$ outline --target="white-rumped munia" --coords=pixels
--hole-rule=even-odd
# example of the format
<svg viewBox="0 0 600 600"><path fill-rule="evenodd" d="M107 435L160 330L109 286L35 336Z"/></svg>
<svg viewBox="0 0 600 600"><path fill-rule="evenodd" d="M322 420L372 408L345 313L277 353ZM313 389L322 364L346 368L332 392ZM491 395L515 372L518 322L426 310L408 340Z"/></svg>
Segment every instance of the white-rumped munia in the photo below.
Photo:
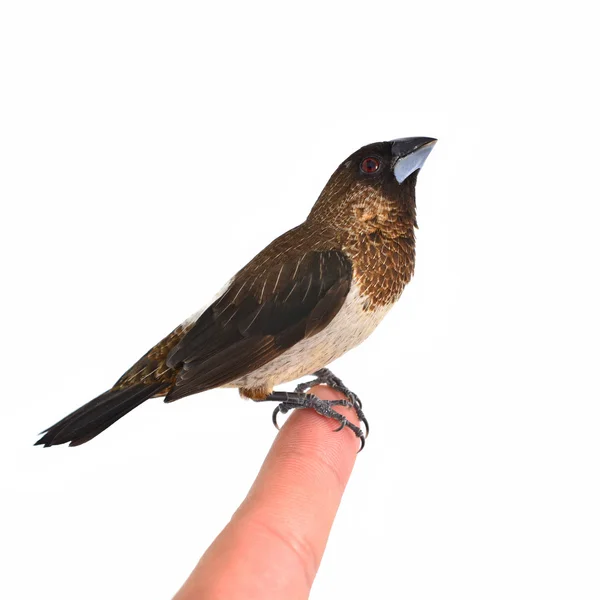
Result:
<svg viewBox="0 0 600 600"><path fill-rule="evenodd" d="M66 443L77 445L87 442L149 398L164 396L166 403L217 387L238 387L241 395L257 401L278 401L274 415L295 408L310 408L352 430L364 445L364 433L334 409L341 404L352 405L369 431L359 400L325 366L365 340L400 296L414 271L416 214L415 191L417 175L437 140L418 136L368 145L353 153L336 169L304 222L274 240L233 277L214 302L182 323L131 367L110 390L87 403L45 431L37 444L48 446ZM349 400L325 401L304 392L317 383L324 383L342 391ZM308 375L315 375L317 379L298 385L294 392L274 391L274 386Z"/></svg>

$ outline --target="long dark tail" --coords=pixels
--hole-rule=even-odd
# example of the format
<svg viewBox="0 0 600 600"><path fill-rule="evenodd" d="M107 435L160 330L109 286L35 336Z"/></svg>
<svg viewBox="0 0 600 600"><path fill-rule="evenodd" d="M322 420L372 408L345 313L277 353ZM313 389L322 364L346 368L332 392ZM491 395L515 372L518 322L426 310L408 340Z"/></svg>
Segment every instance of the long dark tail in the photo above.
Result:
<svg viewBox="0 0 600 600"><path fill-rule="evenodd" d="M53 446L70 442L69 446L75 446L85 443L109 427L119 419L166 387L164 383L154 383L149 385L139 384L125 388L109 390L76 410L48 429L42 432L43 436L35 445Z"/></svg>

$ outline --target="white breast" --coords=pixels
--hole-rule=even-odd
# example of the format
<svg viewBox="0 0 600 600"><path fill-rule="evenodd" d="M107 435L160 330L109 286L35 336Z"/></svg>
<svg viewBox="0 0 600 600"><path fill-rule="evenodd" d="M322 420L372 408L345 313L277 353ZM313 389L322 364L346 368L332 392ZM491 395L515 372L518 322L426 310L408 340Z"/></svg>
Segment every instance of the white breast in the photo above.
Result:
<svg viewBox="0 0 600 600"><path fill-rule="evenodd" d="M366 312L363 307L367 299L359 293L357 287L353 284L345 302L339 312L325 329L312 337L303 340L266 365L235 381L230 382L227 387L259 388L264 386L269 387L290 381L312 373L324 367L364 341L373 331L390 309L391 305Z"/></svg>

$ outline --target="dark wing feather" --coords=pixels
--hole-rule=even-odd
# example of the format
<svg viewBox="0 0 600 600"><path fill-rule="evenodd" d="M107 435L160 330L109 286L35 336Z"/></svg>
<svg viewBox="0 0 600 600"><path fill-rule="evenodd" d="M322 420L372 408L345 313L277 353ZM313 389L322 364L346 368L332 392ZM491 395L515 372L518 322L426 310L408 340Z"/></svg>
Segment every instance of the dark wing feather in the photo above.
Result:
<svg viewBox="0 0 600 600"><path fill-rule="evenodd" d="M262 270L256 269L247 273L241 272L226 293L208 308L168 356L167 365L180 370L175 385L165 400L170 401L229 383L268 363L298 342L319 332L331 321L340 309L349 291L352 278L352 262L339 251L313 251Z"/></svg>

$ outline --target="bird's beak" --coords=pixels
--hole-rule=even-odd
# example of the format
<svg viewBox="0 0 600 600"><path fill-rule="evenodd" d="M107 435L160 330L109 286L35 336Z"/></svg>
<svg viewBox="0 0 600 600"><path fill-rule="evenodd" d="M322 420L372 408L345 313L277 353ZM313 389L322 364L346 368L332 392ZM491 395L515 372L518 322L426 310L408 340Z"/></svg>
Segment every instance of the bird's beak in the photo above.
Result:
<svg viewBox="0 0 600 600"><path fill-rule="evenodd" d="M436 139L425 137L411 137L398 139L392 141L392 155L395 161L394 167L394 174L398 182L401 183L417 170L421 168L437 141Z"/></svg>

